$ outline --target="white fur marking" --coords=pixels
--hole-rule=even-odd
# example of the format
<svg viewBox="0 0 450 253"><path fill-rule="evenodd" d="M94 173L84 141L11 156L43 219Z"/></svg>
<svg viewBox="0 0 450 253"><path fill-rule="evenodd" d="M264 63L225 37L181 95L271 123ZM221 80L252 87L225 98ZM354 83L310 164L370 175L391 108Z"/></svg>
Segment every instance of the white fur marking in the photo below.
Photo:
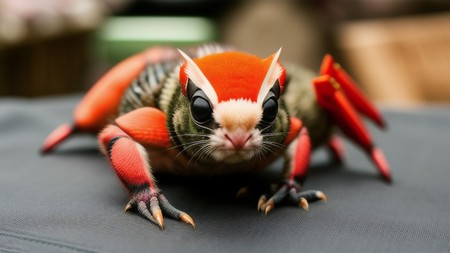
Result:
<svg viewBox="0 0 450 253"><path fill-rule="evenodd" d="M258 104L251 101L247 99L232 99L225 102L219 103L214 109L213 114L215 121L225 128L232 131L241 128L244 130L248 131L253 128L260 122L262 115L262 107Z"/></svg>
<svg viewBox="0 0 450 253"><path fill-rule="evenodd" d="M281 75L283 70L281 66L279 65L278 60L280 56L282 48L280 48L274 56L268 71L264 79L259 92L258 94L257 101L258 104L262 105L263 102L269 91L272 87L275 82L280 76Z"/></svg>
<svg viewBox="0 0 450 253"><path fill-rule="evenodd" d="M179 49L178 50L183 57L186 61L187 62L186 71L186 75L193 81L195 85L201 89L206 95L209 99L213 106L214 106L219 103L218 102L218 97L213 87L197 65L189 56Z"/></svg>

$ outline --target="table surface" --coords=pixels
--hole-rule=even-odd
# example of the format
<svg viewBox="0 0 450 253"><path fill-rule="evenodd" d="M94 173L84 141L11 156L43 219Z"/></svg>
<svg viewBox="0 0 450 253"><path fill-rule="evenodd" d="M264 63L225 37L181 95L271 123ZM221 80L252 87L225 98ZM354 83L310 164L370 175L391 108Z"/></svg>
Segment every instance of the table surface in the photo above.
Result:
<svg viewBox="0 0 450 253"><path fill-rule="evenodd" d="M270 180L277 172L280 162L274 164L269 171L259 176L212 178L190 178L167 176L158 177L159 185L171 202L191 215L199 226L195 229L173 220L166 219L166 229L162 231L136 214L122 212L127 200L127 195L113 171L98 150L93 136L77 136L63 145L53 155L39 156L38 149L44 138L56 126L71 119L71 112L81 96L76 95L32 100L0 98L0 252L251 252L450 252L450 107L431 107L408 111L384 110L389 126L385 133L370 126L377 144L383 149L392 167L394 182L390 185L383 182L365 155L346 141L347 159L343 166L331 164L325 150L318 150L313 156L310 175L305 188L323 190L329 197L328 203L313 203L308 213L294 206L278 207L266 216L257 212L255 199L235 200L234 195L238 187L248 180L254 182Z"/></svg>

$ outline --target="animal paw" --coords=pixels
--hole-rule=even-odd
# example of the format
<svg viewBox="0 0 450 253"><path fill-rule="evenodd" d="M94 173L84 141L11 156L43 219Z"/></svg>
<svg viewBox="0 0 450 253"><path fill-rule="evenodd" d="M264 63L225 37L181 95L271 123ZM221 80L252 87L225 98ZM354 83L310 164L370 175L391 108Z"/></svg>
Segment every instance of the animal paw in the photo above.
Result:
<svg viewBox="0 0 450 253"><path fill-rule="evenodd" d="M131 210L135 210L138 214L152 222L157 225L162 229L164 229L164 216L177 220L179 220L191 225L194 229L196 225L194 221L187 213L183 212L172 206L165 196L158 190L152 189L145 189L131 195L131 199L128 203L125 208L125 213Z"/></svg>
<svg viewBox="0 0 450 253"><path fill-rule="evenodd" d="M257 208L259 212L263 212L267 214L278 205L282 203L292 204L300 206L304 210L308 211L309 207L309 203L315 202L321 200L325 202L327 201L327 197L323 192L315 190L301 191L301 187L298 183L291 181L287 180L283 180L279 185L277 189L273 195L269 199L266 195L262 195L259 199Z"/></svg>

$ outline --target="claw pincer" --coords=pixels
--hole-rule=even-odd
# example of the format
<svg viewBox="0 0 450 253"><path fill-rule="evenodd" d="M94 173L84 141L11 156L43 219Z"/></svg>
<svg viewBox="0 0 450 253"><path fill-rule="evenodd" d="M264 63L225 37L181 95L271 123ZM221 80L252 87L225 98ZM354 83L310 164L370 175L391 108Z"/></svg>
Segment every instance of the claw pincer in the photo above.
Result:
<svg viewBox="0 0 450 253"><path fill-rule="evenodd" d="M321 69L321 75L313 80L317 101L331 116L334 122L340 129L343 133L363 149L370 157L383 177L387 182L391 182L392 178L389 166L381 150L375 146L371 136L358 113L359 112L366 116L379 126L384 128L385 122L380 113L367 99L358 88L356 84L353 80L343 69L339 64L336 64L331 56L327 54L323 61Z"/></svg>

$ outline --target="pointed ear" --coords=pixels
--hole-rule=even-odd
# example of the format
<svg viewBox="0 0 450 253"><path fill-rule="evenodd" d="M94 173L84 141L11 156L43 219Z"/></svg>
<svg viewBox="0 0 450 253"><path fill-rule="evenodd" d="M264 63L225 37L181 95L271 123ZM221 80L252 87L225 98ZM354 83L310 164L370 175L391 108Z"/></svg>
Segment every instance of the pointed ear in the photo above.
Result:
<svg viewBox="0 0 450 253"><path fill-rule="evenodd" d="M270 61L270 63L269 67L258 94L257 102L262 104L264 99L277 80L279 80L280 88L281 91L284 85L285 75L285 70L279 63L279 59L281 52L282 48L280 48L276 53L263 60L264 61Z"/></svg>
<svg viewBox="0 0 450 253"><path fill-rule="evenodd" d="M186 62L180 67L179 79L183 94L187 95L187 86L189 79L192 82L206 94L212 104L215 105L218 103L218 98L216 93L209 81L203 73L198 66L189 56L179 49L177 49Z"/></svg>
<svg viewBox="0 0 450 253"><path fill-rule="evenodd" d="M270 62L272 64L274 62L279 62L282 49L282 47L281 47L277 50L278 51L274 53L267 57L268 58L263 59L263 61L268 62Z"/></svg>

